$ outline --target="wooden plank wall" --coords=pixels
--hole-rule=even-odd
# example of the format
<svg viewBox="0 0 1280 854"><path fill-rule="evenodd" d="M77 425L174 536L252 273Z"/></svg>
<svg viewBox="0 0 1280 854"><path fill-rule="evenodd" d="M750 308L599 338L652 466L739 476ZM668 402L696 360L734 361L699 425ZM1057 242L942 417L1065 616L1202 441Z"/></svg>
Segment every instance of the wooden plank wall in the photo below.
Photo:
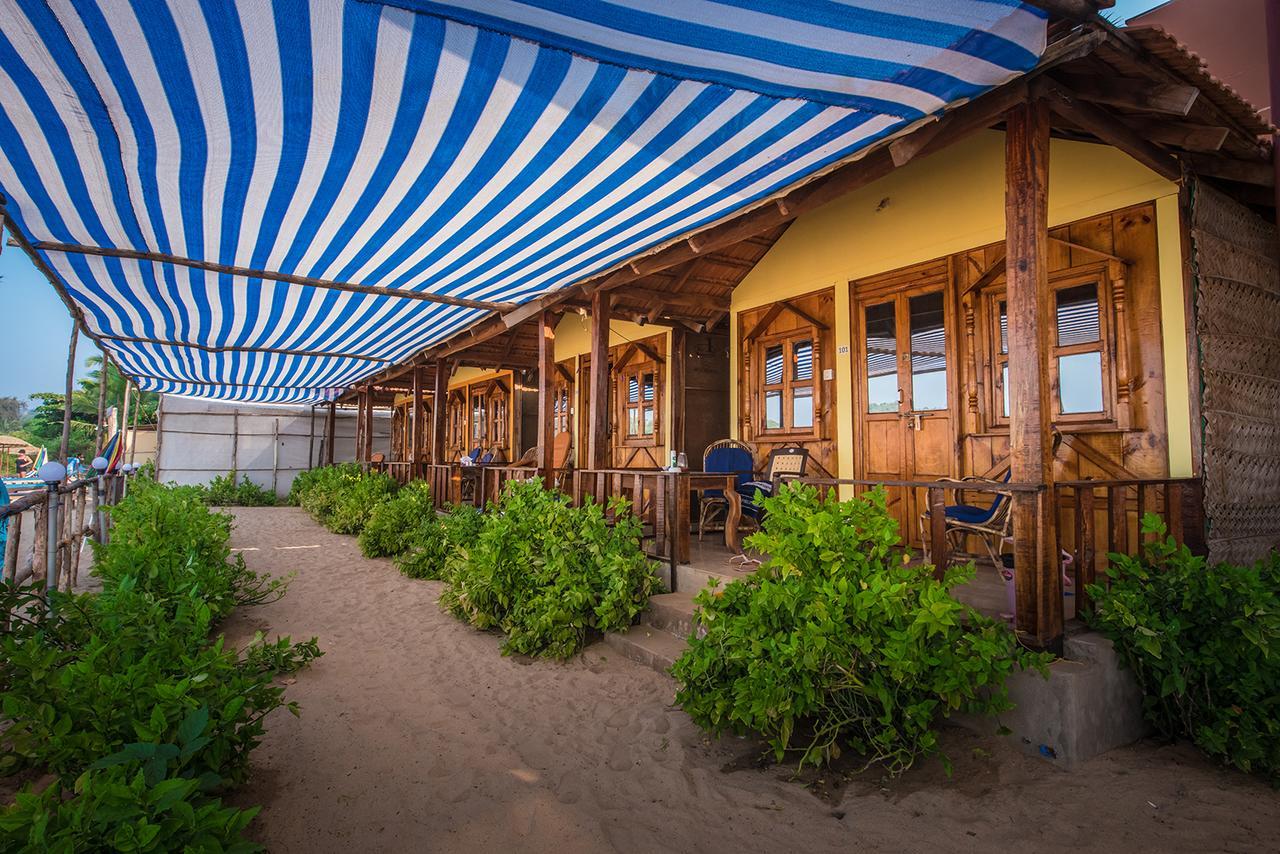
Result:
<svg viewBox="0 0 1280 854"><path fill-rule="evenodd" d="M756 390L753 372L764 368L753 364L754 341L745 340L771 312L775 315L756 337L771 335L807 328L809 324L798 314L791 311L772 312L775 304L767 304L738 313L739 398L738 437L756 446L758 467L763 468L772 449L783 446L801 446L810 450L809 474L817 476L835 477L838 472L837 423L837 406L844 405L836 397L836 382L823 379L823 372L836 364L835 339L835 289L827 289L788 300L792 305L824 324L827 328L819 333L820 346L816 358L816 372L822 395L821 410L817 419L819 430L815 437L772 436L762 435L752 422L753 400Z"/></svg>

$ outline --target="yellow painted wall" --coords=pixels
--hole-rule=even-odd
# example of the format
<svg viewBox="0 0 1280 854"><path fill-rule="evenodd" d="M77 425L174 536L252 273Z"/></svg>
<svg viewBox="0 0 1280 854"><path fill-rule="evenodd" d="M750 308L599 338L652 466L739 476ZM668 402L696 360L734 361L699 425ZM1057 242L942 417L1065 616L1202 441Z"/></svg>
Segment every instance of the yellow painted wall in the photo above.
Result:
<svg viewBox="0 0 1280 854"><path fill-rule="evenodd" d="M1004 137L1000 131L986 131L931 157L912 163L882 180L797 219L733 293L730 340L738 341L738 311L830 287L835 287L835 356L840 477L853 477L852 371L849 281L1004 240ZM1181 266L1181 242L1178 238L1176 187L1118 150L1100 145L1053 140L1050 161L1049 223L1054 226L1157 199L1166 381L1170 432L1170 470L1175 475L1190 470L1190 431ZM732 347L731 385L738 386L740 354ZM731 426L736 433L738 421L738 395L731 395Z"/></svg>

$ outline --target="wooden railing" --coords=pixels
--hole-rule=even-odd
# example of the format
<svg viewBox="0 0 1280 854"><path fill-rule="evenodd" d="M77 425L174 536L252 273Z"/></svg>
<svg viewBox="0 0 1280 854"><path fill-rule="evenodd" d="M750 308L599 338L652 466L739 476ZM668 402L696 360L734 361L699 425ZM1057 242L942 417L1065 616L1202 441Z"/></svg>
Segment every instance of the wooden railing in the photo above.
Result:
<svg viewBox="0 0 1280 854"><path fill-rule="evenodd" d="M55 540L53 586L70 592L78 580L80 563L86 535L101 538L100 525L105 525L106 515L100 512L101 507L114 503L122 497L127 486L123 475L105 476L101 496L96 495L97 478L72 481L58 486L54 536ZM7 521L7 533L3 558L3 578L5 582L19 585L30 581L38 585L45 585L49 576L49 534L50 490L42 487L20 496L0 508L0 520ZM29 535L31 544L30 561L23 562L23 545ZM31 524L29 528L25 524L29 511Z"/></svg>
<svg viewBox="0 0 1280 854"><path fill-rule="evenodd" d="M1011 495L1014 500L1032 500L1046 489L1043 485L975 480L935 480L931 481L891 480L870 480L839 478L802 478L801 482L816 486L824 494L842 487L853 487L861 491L880 488L886 492L887 503L891 508L898 505L911 506L909 493L916 493L915 506L921 510L928 509L928 516L920 519L919 536L935 569L935 575L940 578L951 561L953 549L946 526L945 506L973 502L967 499L962 501L957 498L958 493L975 493L983 495L987 507L1001 494ZM901 533L905 542L914 541L917 532L913 529L917 518L909 518L904 521L909 527Z"/></svg>
<svg viewBox="0 0 1280 854"><path fill-rule="evenodd" d="M433 501L437 509L458 502L457 485L454 479L454 473L458 465L447 464L426 464L425 469L425 476L430 485Z"/></svg>
<svg viewBox="0 0 1280 854"><path fill-rule="evenodd" d="M604 504L612 497L625 497L642 525L642 544L647 543L646 554L670 564L671 584L674 591L677 556L677 525L681 523L678 516L680 503L677 494L677 474L663 470L645 469L579 469L572 473L571 495L574 506L580 506L588 499Z"/></svg>
<svg viewBox="0 0 1280 854"><path fill-rule="evenodd" d="M1196 554L1205 554L1202 480L1192 478L1167 479L1062 481L1055 484L1059 519L1058 532L1060 547L1071 554L1077 613L1089 605L1086 586L1098 580L1100 568L1105 568L1108 553L1134 554L1142 547L1141 520L1146 513L1155 513L1163 519L1170 535L1180 544L1185 544Z"/></svg>

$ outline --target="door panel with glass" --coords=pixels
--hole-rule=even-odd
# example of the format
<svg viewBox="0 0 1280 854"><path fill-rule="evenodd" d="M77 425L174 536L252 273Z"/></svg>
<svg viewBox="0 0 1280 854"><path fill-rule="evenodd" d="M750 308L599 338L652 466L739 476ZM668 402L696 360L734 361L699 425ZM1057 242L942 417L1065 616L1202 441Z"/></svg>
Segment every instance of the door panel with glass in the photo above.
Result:
<svg viewBox="0 0 1280 854"><path fill-rule="evenodd" d="M951 407L953 375L948 337L949 320L943 287L940 283L904 292L877 296L854 302L855 326L859 348L857 363L860 367L860 410L855 421L861 447L859 477L869 480L931 480L955 475L956 449ZM890 511L898 518L904 537L913 540L919 536L914 520L925 507L925 496L891 488L888 492Z"/></svg>

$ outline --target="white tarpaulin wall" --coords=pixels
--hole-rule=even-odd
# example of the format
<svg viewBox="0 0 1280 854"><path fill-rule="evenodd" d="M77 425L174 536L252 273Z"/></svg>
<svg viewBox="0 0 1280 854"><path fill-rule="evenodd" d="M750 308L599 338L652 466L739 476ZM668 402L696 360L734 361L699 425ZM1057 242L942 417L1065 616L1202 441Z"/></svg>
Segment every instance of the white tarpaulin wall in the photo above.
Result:
<svg viewBox="0 0 1280 854"><path fill-rule="evenodd" d="M310 406L245 404L165 395L162 399L159 432L158 479L183 484L206 484L214 477L236 470L240 479L248 479L268 489L274 485L279 496L286 495L297 473L323 463L327 407L317 407L313 426ZM337 408L335 426L335 463L355 460L356 411ZM390 418L387 412L374 411L373 450L389 453Z"/></svg>
<svg viewBox="0 0 1280 854"><path fill-rule="evenodd" d="M264 271L494 302L519 303L607 270L631 256L742 210L834 165L926 116L999 85L1034 66L1045 45L1045 14L1017 0L522 0L221 0L0 0L0 184L17 227L31 241L152 253ZM222 398L280 402L321 400L476 321L486 309L288 283L147 259L108 257L45 247L39 250L94 332L145 389Z"/></svg>

